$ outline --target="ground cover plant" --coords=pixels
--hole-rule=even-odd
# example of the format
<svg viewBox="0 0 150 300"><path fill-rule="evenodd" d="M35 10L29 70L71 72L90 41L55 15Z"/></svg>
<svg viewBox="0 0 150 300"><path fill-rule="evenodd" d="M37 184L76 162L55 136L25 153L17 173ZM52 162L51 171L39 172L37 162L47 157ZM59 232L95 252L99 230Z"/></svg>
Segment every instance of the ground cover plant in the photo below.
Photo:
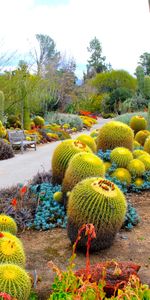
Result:
<svg viewBox="0 0 150 300"><path fill-rule="evenodd" d="M96 249L102 249L111 245L114 239L114 245L120 231L126 228L129 232L133 227L139 223L140 219L137 212L132 203L128 200L131 192L141 193L145 190L150 188L150 172L149 163L150 159L149 150L149 136L145 140L144 147L140 144L139 149L134 150L134 137L137 133L136 129L134 133L128 125L124 127L127 132L133 132L129 138L130 148L127 141L127 147L118 145L121 135L116 136L112 144L113 146L105 151L100 149L94 154L91 150L87 152L88 146L82 142L77 140L71 140L69 143L74 147L69 149L69 157L66 157L67 146L66 151L59 151L53 154L53 158L56 157L58 162L63 165L64 170L59 183L59 177L55 175L56 164L53 165L52 173L39 174L26 186L19 185L11 189L0 191L0 209L5 213L14 217L20 229L28 229L37 230L42 235L41 230L45 231L62 230L67 226L68 236L73 244L77 237L79 227L86 223L93 223L95 227L97 237L95 240L98 246ZM85 178L79 178L79 182L74 187L68 186L64 196L63 186L64 180L70 170L70 166L78 171L73 162L76 157L79 164L79 176L82 170L85 174ZM89 160L84 158L89 156L91 161L100 160L100 169L101 175L93 173L89 179L89 172L85 172L89 162ZM113 295L113 297L123 297L115 299L126 299L125 290L117 295ZM80 248L85 249L86 241L83 237L83 244L79 241ZM134 284L144 291L144 290L137 278ZM94 295L95 291L99 292L98 290L90 286L90 295ZM73 295L65 295L66 291L62 291L59 296L68 297ZM128 290L130 297L133 291L133 279L131 280L132 292ZM81 299L86 299L87 294L80 294ZM64 142L68 146L68 141L64 141L60 144L63 149ZM140 290L138 297L145 297ZM96 132L96 136L101 135L101 130ZM115 194L119 201L115 205ZM116 122L122 129L122 123ZM91 251L95 250L91 242ZM100 241L103 239L102 247L100 247ZM115 214L120 217L112 218ZM77 147L79 151L73 151ZM106 240L110 242L104 245ZM56 294L61 291L55 290ZM137 129L141 130L140 125ZM109 135L107 143L109 144ZM90 298L93 299L101 299L99 298ZM127 202L125 199L127 194ZM104 299L108 296L104 295ZM110 136L111 141L113 136ZM97 145L97 138L95 140Z"/></svg>

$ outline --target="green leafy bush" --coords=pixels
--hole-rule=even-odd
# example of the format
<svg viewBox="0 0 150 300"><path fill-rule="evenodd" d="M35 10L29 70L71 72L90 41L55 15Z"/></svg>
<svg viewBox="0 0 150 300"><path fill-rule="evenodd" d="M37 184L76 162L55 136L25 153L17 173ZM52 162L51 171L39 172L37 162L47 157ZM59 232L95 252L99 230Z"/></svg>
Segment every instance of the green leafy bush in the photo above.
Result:
<svg viewBox="0 0 150 300"><path fill-rule="evenodd" d="M62 125L67 124L69 124L71 128L72 127L76 127L78 129L76 130L81 130L83 127L83 123L79 116L71 114L65 114L50 112L52 113L48 113L48 115L46 117L46 122L50 124L55 123L56 123L62 126Z"/></svg>
<svg viewBox="0 0 150 300"><path fill-rule="evenodd" d="M139 115L143 116L147 121L147 112L137 111L139 112L130 113L126 113L121 115L114 118L116 121L119 121L128 125L129 125L130 121L130 119L134 116Z"/></svg>

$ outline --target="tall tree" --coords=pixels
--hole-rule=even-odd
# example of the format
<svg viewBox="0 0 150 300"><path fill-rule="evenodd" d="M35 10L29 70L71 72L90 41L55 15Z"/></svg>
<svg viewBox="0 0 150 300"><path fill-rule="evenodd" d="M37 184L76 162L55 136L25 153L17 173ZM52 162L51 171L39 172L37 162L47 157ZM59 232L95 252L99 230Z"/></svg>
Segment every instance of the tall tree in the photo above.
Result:
<svg viewBox="0 0 150 300"><path fill-rule="evenodd" d="M102 47L100 41L95 37L90 41L89 46L90 47L87 47L88 52L92 54L91 55L88 61L87 68L87 75L89 75L89 77L94 77L92 76L98 73L101 73L107 70L107 66L105 62L106 58L105 56L102 56Z"/></svg>
<svg viewBox="0 0 150 300"><path fill-rule="evenodd" d="M136 73L135 74L137 78L137 84L138 86L137 85L138 91L138 93L143 94L144 90L144 68L142 66L138 66L136 69Z"/></svg>
<svg viewBox="0 0 150 300"><path fill-rule="evenodd" d="M50 64L51 61L56 60L56 57L59 61L59 52L57 52L55 43L53 39L50 36L41 34L36 34L36 38L38 42L38 47L36 48L34 48L34 53L32 53L32 56L37 66L37 75L39 75L41 76L45 70L46 66Z"/></svg>
<svg viewBox="0 0 150 300"><path fill-rule="evenodd" d="M149 76L150 74L150 53L147 52L143 53L140 57L140 59L139 64L143 67L144 71L144 74Z"/></svg>

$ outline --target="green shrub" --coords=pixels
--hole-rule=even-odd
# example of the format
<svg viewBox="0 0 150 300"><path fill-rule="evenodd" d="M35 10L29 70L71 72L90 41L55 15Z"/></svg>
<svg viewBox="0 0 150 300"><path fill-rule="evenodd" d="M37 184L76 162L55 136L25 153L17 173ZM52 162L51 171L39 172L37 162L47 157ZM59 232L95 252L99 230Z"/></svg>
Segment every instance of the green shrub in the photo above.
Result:
<svg viewBox="0 0 150 300"><path fill-rule="evenodd" d="M62 126L67 123L68 124L69 124L71 128L74 127L78 129L76 130L81 130L83 127L83 123L79 116L71 114L66 114L51 112L52 113L48 113L48 115L46 117L46 122L50 124L54 123L58 124Z"/></svg>
<svg viewBox="0 0 150 300"><path fill-rule="evenodd" d="M44 126L45 121L42 117L38 116L36 116L33 120L34 124L37 126L42 126L40 127Z"/></svg>

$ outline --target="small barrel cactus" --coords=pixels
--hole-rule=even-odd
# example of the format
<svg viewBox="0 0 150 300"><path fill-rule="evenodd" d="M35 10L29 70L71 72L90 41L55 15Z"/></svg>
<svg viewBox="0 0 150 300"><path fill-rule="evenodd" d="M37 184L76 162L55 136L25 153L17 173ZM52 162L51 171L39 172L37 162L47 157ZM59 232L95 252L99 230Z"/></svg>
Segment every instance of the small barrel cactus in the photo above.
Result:
<svg viewBox="0 0 150 300"><path fill-rule="evenodd" d="M36 126L40 126L40 127L44 126L45 120L41 117L40 116L36 116L33 120L33 121Z"/></svg>
<svg viewBox="0 0 150 300"><path fill-rule="evenodd" d="M66 170L62 186L62 189L65 193L72 190L73 187L80 181L88 177L94 177L99 176L103 177L105 174L105 169L103 161L98 157L95 155L91 153L86 153L82 152L73 156L69 163L67 170Z"/></svg>
<svg viewBox="0 0 150 300"><path fill-rule="evenodd" d="M110 155L111 161L111 162L116 164L119 168L120 167L126 168L129 162L133 159L133 155L132 155L131 151L126 148L122 147L118 147L114 149L113 149Z"/></svg>
<svg viewBox="0 0 150 300"><path fill-rule="evenodd" d="M76 154L82 152L87 152L92 153L92 150L85 144L77 140L65 140L58 145L54 151L52 158L52 171L53 181L59 183L61 183L63 179L65 172L68 166L69 160Z"/></svg>
<svg viewBox="0 0 150 300"><path fill-rule="evenodd" d="M121 227L124 221L127 206L125 197L121 190L113 183L110 181L100 177L95 177L89 178L83 180L76 185L71 192L69 198L67 210L68 222L68 236L73 244L76 240L79 228L84 224L92 223L94 225L96 232L96 238L92 240L91 245L91 250L98 250L103 249L109 247L112 243L116 234ZM87 240L84 236L79 242L78 247L85 249Z"/></svg>
<svg viewBox="0 0 150 300"><path fill-rule="evenodd" d="M149 154L143 150L139 149L137 149L133 151L133 156L134 158L138 158L140 156L144 154Z"/></svg>
<svg viewBox="0 0 150 300"><path fill-rule="evenodd" d="M141 144L135 140L133 142L133 149L139 149L141 146Z"/></svg>
<svg viewBox="0 0 150 300"><path fill-rule="evenodd" d="M79 136L78 135L77 140L78 140L84 143L88 146L90 146L88 147L92 149L91 150L95 153L96 153L97 147L95 141L91 136L86 134L83 134Z"/></svg>
<svg viewBox="0 0 150 300"><path fill-rule="evenodd" d="M143 178L139 177L138 177L134 180L133 185L134 183L137 187L141 187L144 183L144 182Z"/></svg>
<svg viewBox="0 0 150 300"><path fill-rule="evenodd" d="M117 121L111 121L104 125L100 128L96 142L97 142L97 149L101 149L104 151L106 151L108 149L113 149L117 147L124 147L132 151L133 147L133 143L134 135L132 129L127 125L121 122Z"/></svg>
<svg viewBox="0 0 150 300"><path fill-rule="evenodd" d="M16 235L17 231L17 227L16 223L13 218L12 218L9 216L2 214L0 214L0 231L7 231L15 235Z"/></svg>
<svg viewBox="0 0 150 300"><path fill-rule="evenodd" d="M21 240L17 237L9 232L5 231L1 231L3 232L0 232L0 237L4 237L8 238L12 241L16 241L17 243L21 244L22 248L23 246Z"/></svg>
<svg viewBox="0 0 150 300"><path fill-rule="evenodd" d="M29 298L30 293L31 289L31 280L28 274L25 270L18 266L14 264L1 264L0 267L0 291L1 291L8 294L14 298L20 300L28 300Z"/></svg>
<svg viewBox="0 0 150 300"><path fill-rule="evenodd" d="M147 122L143 116L135 115L137 116L133 116L130 120L129 126L130 124L130 126L134 131L136 133L141 130L145 130L147 126Z"/></svg>
<svg viewBox="0 0 150 300"><path fill-rule="evenodd" d="M139 177L143 175L145 171L145 167L143 162L139 160L139 157L138 159L134 159L131 161L129 163L127 167L127 168L133 177L134 176Z"/></svg>
<svg viewBox="0 0 150 300"><path fill-rule="evenodd" d="M127 169L123 168L117 168L117 169L109 175L112 177L114 177L119 180L123 183L127 183L125 184L129 185L131 184L131 175L129 171Z"/></svg>
<svg viewBox="0 0 150 300"><path fill-rule="evenodd" d="M18 241L14 239L14 240L10 238L1 236L0 239L0 263L11 263L16 264L22 267L25 267L25 254L22 246L20 242L19 244Z"/></svg>
<svg viewBox="0 0 150 300"><path fill-rule="evenodd" d="M144 151L145 151L150 154L150 137L148 137L145 142L144 145Z"/></svg>
<svg viewBox="0 0 150 300"><path fill-rule="evenodd" d="M144 146L144 144L146 140L150 135L150 131L146 130L141 130L137 132L135 136L135 140L143 146Z"/></svg>
<svg viewBox="0 0 150 300"><path fill-rule="evenodd" d="M138 159L144 164L146 171L150 171L150 155L146 155L148 154L144 155L146 154L139 156Z"/></svg>
<svg viewBox="0 0 150 300"><path fill-rule="evenodd" d="M112 165L111 162L107 161L104 162L105 169L105 173L107 173L109 169L109 167L110 169Z"/></svg>

